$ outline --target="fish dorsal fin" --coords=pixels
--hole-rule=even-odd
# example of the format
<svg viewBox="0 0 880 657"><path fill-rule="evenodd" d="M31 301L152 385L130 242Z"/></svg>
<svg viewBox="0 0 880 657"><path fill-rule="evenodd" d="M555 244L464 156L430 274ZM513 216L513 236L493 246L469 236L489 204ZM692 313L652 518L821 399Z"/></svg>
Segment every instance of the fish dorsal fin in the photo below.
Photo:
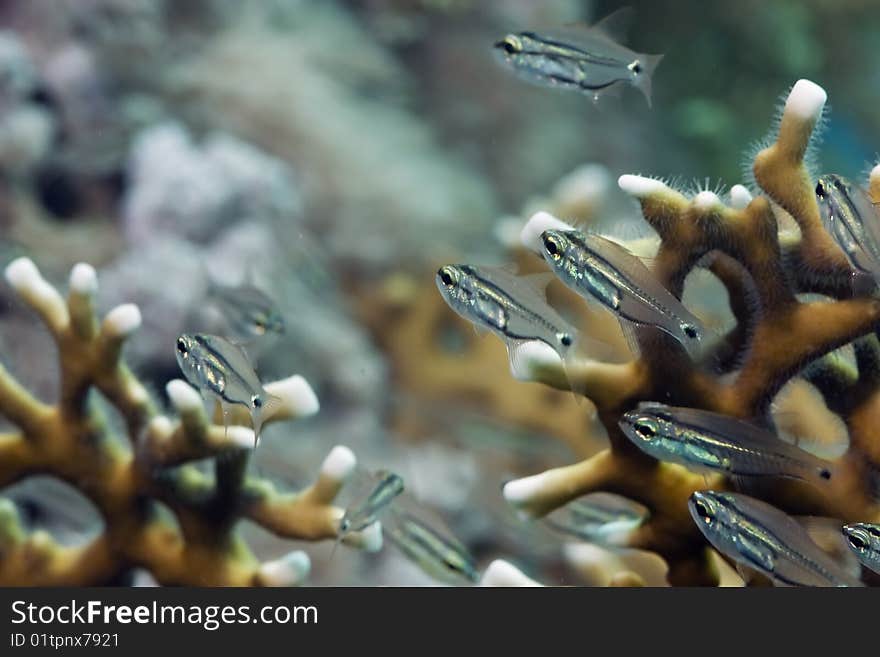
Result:
<svg viewBox="0 0 880 657"><path fill-rule="evenodd" d="M546 302L546 289L549 284L556 277L551 273L547 272L543 272L521 275L516 272L513 265L503 265L499 266L484 266L479 268L489 277L493 278L497 281L505 281L512 284L511 291L524 287L535 293L541 301Z"/></svg>
<svg viewBox="0 0 880 657"><path fill-rule="evenodd" d="M576 20L565 23L562 27L562 32L575 36L588 35L594 38L600 38L616 44L622 44L627 38L634 14L633 8L629 6L624 6L591 24L584 20Z"/></svg>
<svg viewBox="0 0 880 657"><path fill-rule="evenodd" d="M550 283L556 279L555 275L549 272L538 272L540 273L527 274L519 277L522 282L541 294L546 301L546 290Z"/></svg>
<svg viewBox="0 0 880 657"><path fill-rule="evenodd" d="M585 32L597 37L602 37L615 43L622 44L626 39L635 13L632 7L623 7L612 12L592 25L584 21L573 21L564 25L564 29L574 32Z"/></svg>
<svg viewBox="0 0 880 657"><path fill-rule="evenodd" d="M618 43L623 43L627 36L634 16L634 9L630 6L624 6L609 14L593 25L591 29Z"/></svg>
<svg viewBox="0 0 880 657"><path fill-rule="evenodd" d="M841 456L848 447L848 440L842 445L828 442L824 437L817 435L801 434L795 434L791 429L795 427L801 416L794 410L779 410L775 407L772 412L776 432L780 440L793 445L817 458L824 460L832 460Z"/></svg>

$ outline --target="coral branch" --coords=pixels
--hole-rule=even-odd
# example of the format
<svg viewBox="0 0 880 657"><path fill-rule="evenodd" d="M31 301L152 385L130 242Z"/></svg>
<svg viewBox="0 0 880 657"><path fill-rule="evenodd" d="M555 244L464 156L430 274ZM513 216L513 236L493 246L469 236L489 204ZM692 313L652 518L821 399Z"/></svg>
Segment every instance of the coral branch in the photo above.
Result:
<svg viewBox="0 0 880 657"><path fill-rule="evenodd" d="M11 504L0 499L0 584L62 585L107 583L137 566L147 568L161 584L288 585L301 583L309 571L308 557L299 551L261 565L236 532L238 521L246 516L284 537L311 540L335 537L342 511L331 504L354 466L354 455L346 448L337 448L326 461L315 485L299 493L282 493L261 479L246 476L247 459L254 445L254 431L243 426L222 426L209 420L200 395L183 381L170 381L166 391L179 419L159 415L149 393L123 361L124 344L141 325L140 309L130 303L116 307L99 324L94 314L97 279L93 268L81 263L72 269L67 301L42 277L33 262L22 258L8 265L5 276L21 299L38 313L57 341L61 366L61 396L57 408L36 400L4 369L0 368L0 412L21 431L0 435L0 487L34 474L50 474L77 486L96 506L106 526L96 539L82 546L60 546L46 532L25 533ZM318 401L307 382L297 375L265 386L273 398L267 408L267 420L277 422L317 413ZM129 450L88 398L93 386L125 417ZM347 539L346 543L367 550L381 547L381 533L376 525ZM215 458L215 478L186 463L205 458ZM171 523L156 504L161 501L174 516Z"/></svg>

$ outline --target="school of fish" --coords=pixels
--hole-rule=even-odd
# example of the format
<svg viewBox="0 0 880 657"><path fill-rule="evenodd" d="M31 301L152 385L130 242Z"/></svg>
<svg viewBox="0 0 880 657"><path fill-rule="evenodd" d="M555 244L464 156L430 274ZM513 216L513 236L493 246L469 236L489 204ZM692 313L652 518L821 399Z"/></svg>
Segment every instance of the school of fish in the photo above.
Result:
<svg viewBox="0 0 880 657"><path fill-rule="evenodd" d="M694 491L686 505L705 540L732 562L784 586L861 586L860 573L824 552L808 532L809 525L746 493L756 480L780 477L801 480L820 490L836 479L837 466L784 439L768 424L705 410L651 402L622 414L618 426L637 448L657 460L678 464L692 471L723 474L736 492L710 490ZM680 348L697 363L710 336L702 321L656 278L648 264L612 238L588 231L549 229L540 234L541 254L551 273L521 276L506 268L460 264L443 265L436 273L436 286L449 307L479 330L489 331L505 343L513 367L523 346L536 340L550 347L566 366L583 356L592 339L549 305L543 290L554 277L580 296L614 314L635 356L646 332L666 339L668 348ZM504 64L532 83L579 91L595 99L629 85L641 91L651 105L651 77L662 56L636 53L617 42L630 12L622 10L591 27L579 26L507 34L493 46ZM208 299L223 313L229 335L183 334L177 339L176 358L186 379L227 414L230 405L242 405L250 412L256 440L268 409L277 401L263 387L244 345L285 332L284 317L270 297L249 282L238 286L210 285ZM405 481L395 473L382 471L372 476L373 486L346 508L339 522L338 538L364 530L382 517L384 534L408 559L437 580L448 583L474 583L479 579L476 563L464 547L447 532L424 520L421 513L402 501ZM823 224L852 265L854 282L876 286L880 279L880 214L867 192L837 174L820 176L814 190ZM575 500L545 519L548 528L605 546L619 545L648 518L647 512L597 497ZM880 525L865 523L839 524L839 534L864 568L880 573Z"/></svg>
<svg viewBox="0 0 880 657"><path fill-rule="evenodd" d="M846 524L830 519L797 519L745 492L772 478L798 479L822 491L839 477L837 464L809 452L809 440L795 444L768 422L753 418L739 418L706 410L650 402L622 414L619 429L646 455L702 474L722 474L734 492L706 490L694 492L687 505L696 526L710 544L745 574L756 573L781 586L862 586L861 567L880 573L880 525L865 523ZM587 301L594 302L616 317L633 354L638 356L646 335L671 337L664 348L681 348L697 365L711 336L704 323L656 278L648 264L611 237L577 229L551 228L540 233L540 254L556 278ZM638 54L617 42L629 13L625 10L611 15L593 27L578 26L511 33L494 44L503 64L534 84L583 92L595 99L628 85L643 91L650 105L651 76L662 56ZM490 330L507 344L512 366L523 343L537 340L551 347L566 365L584 354L573 349L591 338L562 318L541 293L547 282L538 275L518 276L508 270L462 264L442 266L437 273L437 287L450 308L476 326ZM880 209L866 191L837 174L820 176L814 192L824 226L851 263L854 290L874 292L880 282ZM555 531L604 546L625 545L627 535L644 523L647 514L588 496L559 508L544 519L544 524ZM813 538L817 527L828 529L853 552L848 560L830 555Z"/></svg>

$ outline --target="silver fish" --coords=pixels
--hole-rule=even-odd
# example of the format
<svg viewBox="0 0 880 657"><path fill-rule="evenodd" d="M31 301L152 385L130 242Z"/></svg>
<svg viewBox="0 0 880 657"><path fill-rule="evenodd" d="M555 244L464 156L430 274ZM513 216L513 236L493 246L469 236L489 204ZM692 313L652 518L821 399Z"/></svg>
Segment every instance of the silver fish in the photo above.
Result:
<svg viewBox="0 0 880 657"><path fill-rule="evenodd" d="M754 569L771 578L775 584L783 586L863 586L858 579L847 572L813 542L804 528L791 517L767 503L741 494L711 491L695 491L688 501L689 510L700 531L715 548L738 563Z"/></svg>
<svg viewBox="0 0 880 657"><path fill-rule="evenodd" d="M516 348L526 341L540 340L552 347L564 361L575 345L577 335L575 329L567 322L547 303L539 289L530 281L539 280L546 285L550 275L538 275L534 277L522 277L500 268L478 267L467 265L446 265L438 270L436 277L436 285L447 304L460 315L477 326L491 330L506 342L512 361L516 358Z"/></svg>
<svg viewBox="0 0 880 657"><path fill-rule="evenodd" d="M353 508L346 511L340 523L340 532L344 534L351 531L361 531L374 522L382 511L399 495L404 491L404 481L398 474L381 470L378 474L380 480L363 502Z"/></svg>
<svg viewBox="0 0 880 657"><path fill-rule="evenodd" d="M546 230L541 236L543 256L556 275L570 288L585 298L594 298L626 322L657 327L672 336L693 355L703 342L706 332L700 320L684 307L678 299L662 285L640 259L620 245L599 235L577 231ZM636 348L635 340L630 339L631 347Z"/></svg>
<svg viewBox="0 0 880 657"><path fill-rule="evenodd" d="M880 575L880 524L862 523L852 523L844 526L842 530L850 548L855 554L861 564Z"/></svg>
<svg viewBox="0 0 880 657"><path fill-rule="evenodd" d="M815 191L822 219L826 228L844 252L852 265L858 270L876 277L880 276L880 218L866 190L850 183L846 178L833 174L827 174L818 179Z"/></svg>
<svg viewBox="0 0 880 657"><path fill-rule="evenodd" d="M832 480L837 466L778 438L774 433L744 420L695 408L673 407L660 404L649 404L624 414L619 421L620 428L642 451L660 460L678 463L696 471L717 471L733 476L778 476L803 480L820 487Z"/></svg>
<svg viewBox="0 0 880 657"><path fill-rule="evenodd" d="M532 83L574 90L590 95L595 102L602 93L619 91L625 84L640 89L651 107L651 82L653 73L663 56L637 53L616 42L614 33L628 15L628 11L620 11L610 15L592 27L574 26L537 33L529 31L508 34L493 46L504 64Z"/></svg>
<svg viewBox="0 0 880 657"><path fill-rule="evenodd" d="M635 505L622 498L603 493L594 493L575 500L548 515L544 521L551 529L597 544L614 545L624 542L627 534L641 525L648 518L647 510L637 509Z"/></svg>
<svg viewBox="0 0 880 657"><path fill-rule="evenodd" d="M186 379L206 397L212 397L219 401L226 415L227 404L246 406L250 410L255 437L255 446L258 439L264 414L268 408L278 403L278 399L264 389L244 349L220 336L201 334L182 334L176 341L176 357L180 368Z"/></svg>
<svg viewBox="0 0 880 657"><path fill-rule="evenodd" d="M387 523L383 526L384 532L405 556L429 575L441 581L452 584L459 584L465 581L475 583L479 578L474 561L464 548L408 513L393 513L393 522Z"/></svg>
<svg viewBox="0 0 880 657"><path fill-rule="evenodd" d="M271 334L283 334L285 330L285 321L275 302L259 288L249 284L234 286L220 285L212 282L209 286L207 296L218 307L230 329L230 337L243 341L250 341Z"/></svg>

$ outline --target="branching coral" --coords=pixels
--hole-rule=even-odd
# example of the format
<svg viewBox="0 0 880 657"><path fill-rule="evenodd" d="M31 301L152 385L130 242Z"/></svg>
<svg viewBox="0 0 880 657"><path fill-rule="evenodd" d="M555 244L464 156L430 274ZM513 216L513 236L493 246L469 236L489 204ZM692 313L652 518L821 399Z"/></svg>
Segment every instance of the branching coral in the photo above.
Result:
<svg viewBox="0 0 880 657"><path fill-rule="evenodd" d="M504 496L524 513L537 518L590 491L617 493L647 505L652 517L628 537L627 545L659 553L668 563L671 584L716 584L718 575L706 546L688 514L686 500L693 490L731 486L721 476L704 477L678 466L655 461L637 450L618 429L618 418L643 400L700 408L770 423L770 402L783 385L800 372L822 391L829 408L844 418L850 433L850 447L840 460L842 475L824 492L801 483L781 479L758 489L764 499L791 513L830 516L847 520L877 520L880 510L875 497L875 474L880 465L880 442L874 432L880 418L880 389L877 378L880 349L873 333L880 324L880 300L857 294L848 260L822 226L811 178L804 161L812 134L825 106L825 91L805 79L795 84L784 106L775 141L756 155L753 165L754 178L764 194L754 198L738 185L728 206L714 193L703 191L689 198L658 180L626 175L619 178L620 187L639 201L643 217L660 236L660 245L652 267L659 280L680 298L687 275L699 264L705 265L726 287L737 324L702 363L693 363L680 346L660 331L638 331L639 357L623 365L586 361L567 374L595 405L610 439L609 447L585 461L507 483ZM569 388L559 361L535 359L530 370L533 378L556 388ZM824 356L853 341L855 345L857 375ZM880 166L871 172L870 187L875 196L880 190ZM831 300L799 300L798 294L822 294ZM781 221L795 221L798 231L779 231Z"/></svg>
<svg viewBox="0 0 880 657"><path fill-rule="evenodd" d="M223 428L207 417L200 395L181 380L170 381L166 392L180 417L174 418L160 413L144 385L133 375L122 357L123 345L142 323L139 309L131 303L112 309L100 323L95 315L96 273L90 265L80 264L72 269L67 300L39 273L33 262L23 257L7 266L5 277L19 297L39 315L57 345L61 372L59 399L53 406L37 399L0 367L0 411L18 430L0 436L0 488L32 475L47 474L68 482L88 497L103 517L104 531L84 545L67 546L56 543L46 531L26 532L9 500L0 501L0 585L87 585L116 581L134 567L146 568L161 584L218 585L292 585L300 582L309 572L309 556L297 550L280 559L261 563L238 534L237 525L245 518L282 537L312 541L335 537L343 511L331 503L356 466L354 454L346 447L335 447L326 458L315 483L303 491L289 494L246 472L254 436L243 417L232 416L233 427ZM319 402L304 379L294 376L265 386L283 401L265 420L274 423L314 414ZM375 525L345 541L367 549L377 549L382 540ZM125 433L118 435L97 396L103 396L124 419ZM193 463L208 458L213 465L213 476Z"/></svg>

